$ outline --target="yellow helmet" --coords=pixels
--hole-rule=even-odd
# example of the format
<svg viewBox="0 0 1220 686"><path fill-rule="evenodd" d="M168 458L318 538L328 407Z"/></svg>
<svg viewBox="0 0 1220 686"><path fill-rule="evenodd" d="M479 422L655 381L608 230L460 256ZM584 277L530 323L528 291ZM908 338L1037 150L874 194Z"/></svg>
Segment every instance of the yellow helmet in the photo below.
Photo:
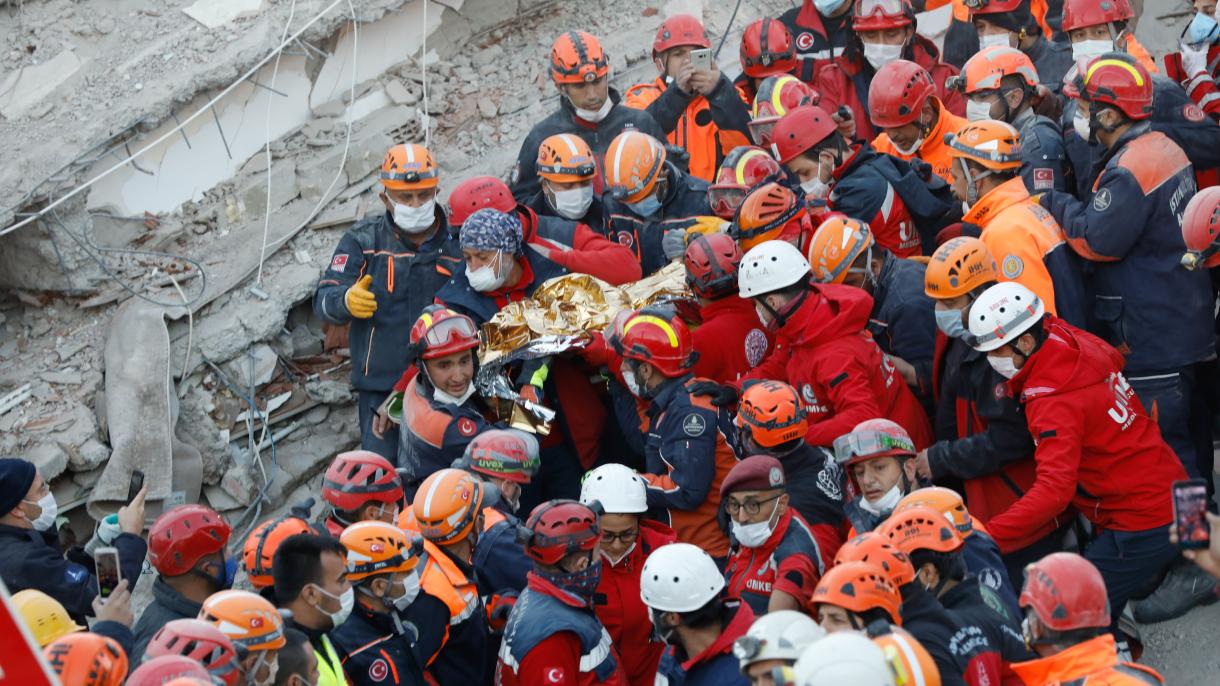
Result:
<svg viewBox="0 0 1220 686"><path fill-rule="evenodd" d="M14 605L41 648L45 647L59 638L70 633L84 631L85 627L76 624L62 605L57 601L43 592L32 589L16 592L12 597Z"/></svg>

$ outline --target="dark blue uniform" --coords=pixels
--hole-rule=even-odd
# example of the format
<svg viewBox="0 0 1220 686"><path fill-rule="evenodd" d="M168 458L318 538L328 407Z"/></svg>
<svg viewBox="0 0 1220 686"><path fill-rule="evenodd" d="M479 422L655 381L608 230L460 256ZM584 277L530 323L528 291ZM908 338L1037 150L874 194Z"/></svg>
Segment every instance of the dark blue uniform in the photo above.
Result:
<svg viewBox="0 0 1220 686"><path fill-rule="evenodd" d="M1013 126L1019 130L1022 163L1020 174L1030 195L1052 190L1075 192L1074 175L1065 146L1061 128L1052 120L1027 109L1013 121Z"/></svg>
<svg viewBox="0 0 1220 686"><path fill-rule="evenodd" d="M896 258L892 253L886 253L883 265L872 293L874 304L867 327L878 345L885 353L902 359L914 367L918 383L912 390L930 416L932 407L932 368L937 330L934 313L934 303L924 292L924 277L926 266L916 261Z"/></svg>
<svg viewBox="0 0 1220 686"><path fill-rule="evenodd" d="M446 620L441 619L442 624L431 626L416 626L391 613L372 613L357 603L350 616L344 623L330 633L330 638L342 662L345 675L352 686L426 686L423 668L412 648L421 632L440 632Z"/></svg>
<svg viewBox="0 0 1220 686"><path fill-rule="evenodd" d="M1022 633L1020 616L1011 615L1004 601L989 587L980 584L978 578L968 573L964 579L939 597L940 602L951 614L960 620L958 636L958 641L968 642L976 637L986 637L988 643L1004 663L1020 662L1034 657L1025 644Z"/></svg>
<svg viewBox="0 0 1220 686"><path fill-rule="evenodd" d="M724 615L721 620L722 632L700 655L688 656L680 645L670 647L663 653L658 670L656 682L657 686L746 686L751 682L742 673L739 662L732 652L733 642L747 631L755 617L749 606L737 600L725 601Z"/></svg>
<svg viewBox="0 0 1220 686"><path fill-rule="evenodd" d="M916 580L899 587L902 597L900 612L903 629L909 632L929 653L939 669L942 686L966 686L963 676L974 653L961 646L951 645L953 636L959 628L957 618L949 614L935 597Z"/></svg>
<svg viewBox="0 0 1220 686"><path fill-rule="evenodd" d="M1062 89L1064 77L1074 65L1071 46L1070 42L1049 41L1045 36L1041 36L1028 48L1022 48L1033 64L1038 75L1040 84L1055 94L1059 94Z"/></svg>
<svg viewBox="0 0 1220 686"><path fill-rule="evenodd" d="M437 215L440 225L435 235L417 249L394 224L389 212L377 213L359 222L342 237L326 270L319 281L313 304L317 315L332 326L350 324L349 345L352 366L351 383L359 393L358 406L363 447L394 461L399 431L394 427L380 439L372 434L371 425L376 412L408 366L407 352L408 332L426 305L431 305L436 294L453 273L464 271L458 240L449 236L445 214L438 206ZM372 317L365 319L353 318L346 307L344 294L365 274L373 278L369 288L376 298L377 308Z"/></svg>
<svg viewBox="0 0 1220 686"><path fill-rule="evenodd" d="M202 605L187 598L169 586L159 575L154 581L152 589L153 600L141 613L132 630L134 634L134 649L128 653L131 664L139 664L148 644L154 635L168 622L179 619L193 619L197 617Z"/></svg>
<svg viewBox="0 0 1220 686"><path fill-rule="evenodd" d="M998 546L990 536L982 531L976 530L966 538L962 553L968 572L976 577L980 583L993 591L1007 607L1011 616L1016 617L1023 616L1018 603L1019 590L1014 587L1000 553Z"/></svg>
<svg viewBox="0 0 1220 686"><path fill-rule="evenodd" d="M432 385L423 383L419 375L409 383L403 395L402 427L397 456L397 465L406 471L404 484L408 497L412 497L419 484L431 474L452 465L454 461L462 457L468 444L478 434L495 427L486 420L482 412L482 401L476 393L459 405L441 402L430 396Z"/></svg>
<svg viewBox="0 0 1220 686"><path fill-rule="evenodd" d="M454 272L451 278L436 294L436 300L457 312L469 316L477 326L481 326L487 322L508 302L507 298L495 296L474 290L469 284L464 267ZM532 281L521 291L514 291L513 295L528 297L546 280L566 274L567 270L540 254L527 244L523 253L533 275Z"/></svg>
<svg viewBox="0 0 1220 686"><path fill-rule="evenodd" d="M473 557L480 594L485 600L493 594L502 594L507 591L520 592L525 588L527 575L533 568L533 562L525 555L523 547L516 539L517 530L521 522L514 515L495 508L484 508L485 527L478 537Z"/></svg>
<svg viewBox="0 0 1220 686"><path fill-rule="evenodd" d="M699 216L712 216L707 196L708 183L683 172L667 160L665 164L668 176L667 191L662 200L662 208L656 215L646 218L639 218L623 203L616 200L607 192L602 199L606 214L607 237L632 249L641 265L644 277L648 276L669 264L662 248L662 239L665 232L672 229L690 227Z"/></svg>

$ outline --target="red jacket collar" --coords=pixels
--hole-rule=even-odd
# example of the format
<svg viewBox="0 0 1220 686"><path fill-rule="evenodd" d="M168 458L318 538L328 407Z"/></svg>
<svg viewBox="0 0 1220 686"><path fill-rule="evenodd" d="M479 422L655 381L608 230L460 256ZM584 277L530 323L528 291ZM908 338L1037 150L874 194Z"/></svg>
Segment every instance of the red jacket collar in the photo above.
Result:
<svg viewBox="0 0 1220 686"><path fill-rule="evenodd" d="M493 298L501 309L510 303L522 300L526 297L526 292L534 279L534 272L530 262L526 257L515 258L522 267L522 275L514 286L505 286L500 289L486 293L487 297Z"/></svg>
<svg viewBox="0 0 1220 686"><path fill-rule="evenodd" d="M726 608L731 609L736 606L734 615L722 631L719 637L703 651L694 657L682 663L682 667L685 672L689 672L692 668L698 664L709 661L723 654L731 654L732 646L736 639L744 635L754 621L754 615L748 604L738 600L726 601Z"/></svg>

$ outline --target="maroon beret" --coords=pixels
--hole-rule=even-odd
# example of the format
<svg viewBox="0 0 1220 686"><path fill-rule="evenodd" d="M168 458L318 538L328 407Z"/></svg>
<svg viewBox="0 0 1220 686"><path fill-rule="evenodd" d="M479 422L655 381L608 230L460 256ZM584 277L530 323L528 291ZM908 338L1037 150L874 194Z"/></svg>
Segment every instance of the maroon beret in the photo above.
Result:
<svg viewBox="0 0 1220 686"><path fill-rule="evenodd" d="M722 482L721 489L722 496L739 491L761 491L781 488L785 487L785 477L781 463L776 458L763 455L755 455L738 462L730 471Z"/></svg>

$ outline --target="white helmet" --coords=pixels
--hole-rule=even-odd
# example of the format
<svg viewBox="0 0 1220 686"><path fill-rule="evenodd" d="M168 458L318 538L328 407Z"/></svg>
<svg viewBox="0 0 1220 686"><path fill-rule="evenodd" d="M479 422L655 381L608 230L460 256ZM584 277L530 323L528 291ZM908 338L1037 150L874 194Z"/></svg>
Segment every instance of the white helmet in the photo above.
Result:
<svg viewBox="0 0 1220 686"><path fill-rule="evenodd" d="M850 684L854 686L897 686L883 650L861 633L845 631L834 633L812 643L802 654L794 666L795 686L822 686L826 684Z"/></svg>
<svg viewBox="0 0 1220 686"><path fill-rule="evenodd" d="M769 613L756 619L744 636L738 638L734 643L733 652L738 659L743 674L751 664L769 660L783 660L791 664L797 660L806 647L828 634L808 615L793 610L782 610Z"/></svg>
<svg viewBox="0 0 1220 686"><path fill-rule="evenodd" d="M589 472L583 477L579 499L582 504L589 505L594 501L600 502L604 512L611 514L629 514L642 513L647 511L646 492L647 484L639 474L624 465L611 463L603 465Z"/></svg>
<svg viewBox="0 0 1220 686"><path fill-rule="evenodd" d="M974 339L973 348L983 352L994 350L1014 340L1040 320L1045 314L1044 304L1029 288L1017 282L1001 282L985 290L971 306L969 314L969 330Z"/></svg>
<svg viewBox="0 0 1220 686"><path fill-rule="evenodd" d="M718 596L725 586L725 579L710 555L697 546L686 543L671 543L655 549L647 558L643 567L640 580L641 598L644 604L653 609L666 612L691 612L699 609Z"/></svg>
<svg viewBox="0 0 1220 686"><path fill-rule="evenodd" d="M793 285L810 274L810 264L796 247L784 240L769 240L754 247L743 256L738 268L739 296L745 298L760 296Z"/></svg>

